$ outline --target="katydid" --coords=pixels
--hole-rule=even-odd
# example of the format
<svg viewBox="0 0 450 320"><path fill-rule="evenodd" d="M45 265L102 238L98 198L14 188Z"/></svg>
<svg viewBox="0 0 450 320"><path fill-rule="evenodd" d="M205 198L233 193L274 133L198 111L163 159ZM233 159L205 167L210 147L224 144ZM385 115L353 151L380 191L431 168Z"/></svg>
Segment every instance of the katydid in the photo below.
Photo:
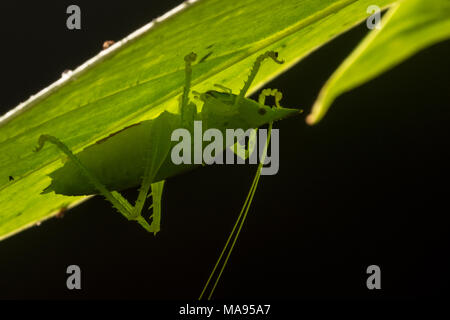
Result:
<svg viewBox="0 0 450 320"><path fill-rule="evenodd" d="M279 105L281 94L278 90L266 89L261 92L258 102L244 98L263 61L269 58L275 62L281 64L276 52L268 51L257 58L249 76L239 94L234 94L228 89L220 86L224 92L212 90L200 94L194 92L203 103L202 112L197 112L197 105L188 97L191 90L192 63L196 60L196 53L190 53L185 58L185 83L183 92L180 98L179 113L175 114L164 111L158 117L132 125L101 140L74 155L68 147L56 137L49 135L40 135L39 144L35 151L41 150L46 142L54 144L69 158L63 166L49 175L52 179L51 183L42 193L53 192L67 196L101 194L127 219L136 221L148 231L155 234L160 231L161 211L161 201L165 179L193 168L199 164L175 164L171 158L171 151L176 143L170 138L174 130L182 128L193 134L195 121L201 121L204 129L216 129L223 133L228 129L240 129L247 130L269 124L269 133L257 173L244 206L227 243L202 293L202 297L234 234L235 238L228 253L227 260L247 213L256 188L269 140L273 121L279 120L299 113L301 110L284 108ZM119 192L119 191L141 185L134 207ZM153 213L150 218L144 218L142 212L146 199L151 196ZM266 96L274 96L276 105L272 108L264 104ZM210 295L210 297L225 266L225 262ZM233 145L225 144L224 150Z"/></svg>

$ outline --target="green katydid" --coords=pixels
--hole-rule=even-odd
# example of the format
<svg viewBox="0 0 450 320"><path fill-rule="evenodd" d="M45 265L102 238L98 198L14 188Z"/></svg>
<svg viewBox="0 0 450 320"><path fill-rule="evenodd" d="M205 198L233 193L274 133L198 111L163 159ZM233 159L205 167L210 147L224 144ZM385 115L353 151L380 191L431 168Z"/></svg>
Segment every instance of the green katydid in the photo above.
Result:
<svg viewBox="0 0 450 320"><path fill-rule="evenodd" d="M195 121L201 121L204 129L216 129L223 133L228 129L240 129L247 130L269 124L268 136L256 175L240 215L213 271L205 286L200 298L202 298L226 250L228 254L208 298L210 298L219 280L246 216L256 189L270 137L273 122L299 113L301 110L284 108L278 104L282 96L278 90L266 89L261 92L258 102L244 98L263 61L269 58L277 63L281 63L276 52L268 51L257 58L249 76L238 95L233 94L229 89L222 87L224 92L212 90L200 94L196 93L204 105L199 113L196 104L188 98L191 88L192 63L196 60L196 53L190 53L185 58L185 85L180 101L179 114L174 114L164 111L158 117L135 124L115 133L74 155L66 145L55 137L50 135L40 135L39 144L35 151L41 150L46 142L54 144L69 158L64 166L50 174L52 182L43 192L53 192L67 196L101 194L127 219L136 221L148 231L156 234L160 230L161 212L161 201L165 179L179 174L196 166L195 164L175 164L171 158L171 151L176 143L170 138L174 130L182 128L193 134ZM134 207L118 191L141 185ZM149 209L153 209L153 214L147 219L143 217L142 212L146 199L152 196L152 204ZM265 105L266 96L274 96L276 106L270 107ZM224 146L224 150L233 144Z"/></svg>

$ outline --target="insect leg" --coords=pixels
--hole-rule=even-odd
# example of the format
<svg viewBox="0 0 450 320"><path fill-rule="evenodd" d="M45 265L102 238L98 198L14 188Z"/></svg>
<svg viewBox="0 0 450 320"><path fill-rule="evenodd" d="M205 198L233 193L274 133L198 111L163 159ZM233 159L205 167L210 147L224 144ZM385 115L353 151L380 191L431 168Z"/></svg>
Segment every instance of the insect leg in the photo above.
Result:
<svg viewBox="0 0 450 320"><path fill-rule="evenodd" d="M41 150L46 142L50 142L56 146L72 160L79 169L85 176L95 187L99 192L102 195L121 213L128 219L131 220L132 206L120 193L114 191L110 192L81 162L70 150L65 144L55 137L50 135L42 135L39 137L38 146L34 151L37 152Z"/></svg>
<svg viewBox="0 0 450 320"><path fill-rule="evenodd" d="M185 84L182 97L180 109L180 112L183 117L184 108L188 105L189 101L189 93L191 85L192 71L192 63L196 60L197 56L195 53L191 52L191 53L187 55L184 57L185 63Z"/></svg>
<svg viewBox="0 0 450 320"><path fill-rule="evenodd" d="M160 181L156 183L151 183L152 177L151 175L147 175L148 178L143 180L140 188L138 197L135 206L132 211L132 215L146 230L155 234L160 231L161 211L161 201L163 189L164 184L165 180ZM141 215L143 208L146 198L149 198L151 195L153 202L149 209L153 208L152 221L150 226ZM150 187L152 192L149 193Z"/></svg>
<svg viewBox="0 0 450 320"><path fill-rule="evenodd" d="M282 98L282 93L276 89L263 89L259 96L258 102L263 105L265 104L265 98L269 96L273 96L275 99L275 103L276 107L280 108L281 107L279 103L279 102Z"/></svg>
<svg viewBox="0 0 450 320"><path fill-rule="evenodd" d="M274 51L267 51L267 52L257 57L256 61L255 61L249 76L238 96L235 101L235 105L237 105L240 99L244 97L250 87L251 84L255 78L258 71L261 66L261 64L265 59L270 58L275 62L279 64L285 63L283 62L285 61L278 60L278 53Z"/></svg>
<svg viewBox="0 0 450 320"><path fill-rule="evenodd" d="M164 184L166 180L162 180L162 181L155 183L154 182L151 186L152 194L153 205L152 203L153 211L152 218L152 222L150 226L151 231L155 234L160 231L161 213L161 202Z"/></svg>
<svg viewBox="0 0 450 320"><path fill-rule="evenodd" d="M158 214L154 216L152 225L143 225L147 231L155 233L159 231L160 211L160 193L162 193L162 185L160 190L156 187L165 182L155 183L155 178L160 168L170 154L171 145L170 140L170 136L173 131L172 129L180 125L172 122L171 118L163 117L159 117L156 121L152 122L153 125L149 127L147 134L148 140L144 143L144 147L146 147L146 157L144 173L139 192L139 194L132 212L132 217L139 221L145 221L141 214L146 200L151 188L155 190L152 190L154 202L154 212ZM159 202L156 206L155 199Z"/></svg>
<svg viewBox="0 0 450 320"><path fill-rule="evenodd" d="M155 167L159 168L160 164L155 166L151 161L151 157L147 162L147 166L143 181L139 190L139 194L134 207L132 210L132 217L138 221L146 230L155 234L160 231L161 202L162 192L164 181L153 183L152 182L157 171ZM149 208L153 207L153 218L151 226L146 222L142 215L142 212L145 200L152 195L153 202L152 206ZM152 191L150 194L149 192L151 187Z"/></svg>

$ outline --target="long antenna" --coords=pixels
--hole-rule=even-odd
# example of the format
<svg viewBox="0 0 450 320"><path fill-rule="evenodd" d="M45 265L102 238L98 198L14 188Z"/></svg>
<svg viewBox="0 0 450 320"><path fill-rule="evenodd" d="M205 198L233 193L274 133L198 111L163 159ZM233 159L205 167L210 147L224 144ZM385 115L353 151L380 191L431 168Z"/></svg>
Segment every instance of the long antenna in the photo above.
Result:
<svg viewBox="0 0 450 320"><path fill-rule="evenodd" d="M268 132L266 144L262 154L258 168L254 178L250 189L246 199L235 224L219 257L206 283L203 288L198 300L202 299L221 262L224 255L228 250L225 260L223 263L219 273L209 294L207 300L210 300L213 294L227 264L238 238L242 229L243 225L245 221L255 193L259 180L261 172L267 152L268 147L270 140L273 122L270 122ZM231 241L232 241L230 249L228 248ZM237 228L237 232L235 232Z"/></svg>

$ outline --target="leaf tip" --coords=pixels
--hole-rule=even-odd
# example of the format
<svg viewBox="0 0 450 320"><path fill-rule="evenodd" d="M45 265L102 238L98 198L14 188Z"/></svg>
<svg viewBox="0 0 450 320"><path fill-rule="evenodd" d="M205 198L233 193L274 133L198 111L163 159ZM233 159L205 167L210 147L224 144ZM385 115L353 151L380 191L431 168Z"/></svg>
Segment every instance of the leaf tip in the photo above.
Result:
<svg viewBox="0 0 450 320"><path fill-rule="evenodd" d="M307 116L305 120L308 125L314 125L318 123L321 119L322 118L324 113L321 111L323 108L322 104L317 101L316 101L313 106L310 113Z"/></svg>

